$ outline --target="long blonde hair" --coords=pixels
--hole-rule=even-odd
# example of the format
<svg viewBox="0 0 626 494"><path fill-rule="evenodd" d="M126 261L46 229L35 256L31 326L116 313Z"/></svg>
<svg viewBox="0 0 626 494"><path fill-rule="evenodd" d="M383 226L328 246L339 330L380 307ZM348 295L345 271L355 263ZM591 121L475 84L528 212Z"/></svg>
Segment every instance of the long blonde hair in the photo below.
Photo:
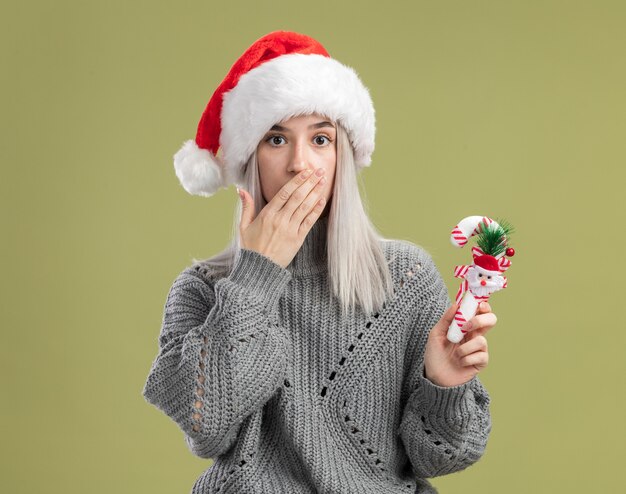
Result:
<svg viewBox="0 0 626 494"><path fill-rule="evenodd" d="M337 158L335 179L328 218L327 248L328 275L330 292L339 300L343 315L353 314L357 304L368 315L380 311L388 297L392 297L394 293L393 281L380 242L391 241L380 234L367 215L360 193L358 181L362 178L357 174L354 162L354 153L346 131L339 122L335 122L337 131ZM221 252L210 258L203 260L193 260L205 264L217 271L230 272L240 249L239 227L242 209L239 199L234 217L231 243ZM256 149L246 164L243 187L252 196L257 214L267 204L262 195Z"/></svg>

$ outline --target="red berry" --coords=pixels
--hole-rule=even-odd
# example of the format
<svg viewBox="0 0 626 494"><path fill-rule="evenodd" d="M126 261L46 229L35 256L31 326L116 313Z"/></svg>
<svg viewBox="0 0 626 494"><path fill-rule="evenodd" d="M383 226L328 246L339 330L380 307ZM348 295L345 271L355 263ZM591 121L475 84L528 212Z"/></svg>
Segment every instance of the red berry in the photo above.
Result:
<svg viewBox="0 0 626 494"><path fill-rule="evenodd" d="M508 248L506 251L506 256L511 257L513 257L515 253L515 250L512 248Z"/></svg>

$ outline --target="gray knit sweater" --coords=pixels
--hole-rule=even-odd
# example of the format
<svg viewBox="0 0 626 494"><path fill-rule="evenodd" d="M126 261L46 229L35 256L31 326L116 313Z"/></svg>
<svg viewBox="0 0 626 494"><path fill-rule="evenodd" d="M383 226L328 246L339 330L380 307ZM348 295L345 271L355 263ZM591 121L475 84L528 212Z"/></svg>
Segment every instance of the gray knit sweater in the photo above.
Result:
<svg viewBox="0 0 626 494"><path fill-rule="evenodd" d="M242 249L230 274L217 275L200 261L185 269L174 280L165 304L158 354L153 362L143 392L143 397L177 423L192 454L215 459L191 487L192 494L225 493L327 493L346 494L437 493L427 478L464 470L483 455L491 428L488 393L477 377L456 387L439 387L425 378L422 364L428 333L451 303L444 283L430 255L424 249L404 240L381 242L398 293L379 312L369 316L359 311L351 318L343 318L337 299L329 297L326 245L327 218L319 218L292 262L286 269L253 250Z"/></svg>

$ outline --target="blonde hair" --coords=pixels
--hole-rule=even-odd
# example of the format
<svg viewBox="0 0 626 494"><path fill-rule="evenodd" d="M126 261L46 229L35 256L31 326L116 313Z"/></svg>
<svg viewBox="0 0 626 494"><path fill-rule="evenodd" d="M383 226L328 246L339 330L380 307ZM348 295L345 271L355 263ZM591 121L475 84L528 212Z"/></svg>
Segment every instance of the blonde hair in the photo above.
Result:
<svg viewBox="0 0 626 494"><path fill-rule="evenodd" d="M366 314L370 315L381 310L387 298L394 295L393 281L380 242L391 241L380 234L367 215L359 190L359 177L355 167L353 150L346 131L340 123L336 121L337 158L335 178L328 217L327 248L328 276L330 292L339 300L343 315L353 314L357 304ZM208 265L216 271L230 272L240 250L239 227L242 209L240 200L238 200L233 223L232 240L228 247L216 255L205 260L193 260ZM256 214L267 204L262 195L256 149L246 164L243 188L249 192L254 201Z"/></svg>

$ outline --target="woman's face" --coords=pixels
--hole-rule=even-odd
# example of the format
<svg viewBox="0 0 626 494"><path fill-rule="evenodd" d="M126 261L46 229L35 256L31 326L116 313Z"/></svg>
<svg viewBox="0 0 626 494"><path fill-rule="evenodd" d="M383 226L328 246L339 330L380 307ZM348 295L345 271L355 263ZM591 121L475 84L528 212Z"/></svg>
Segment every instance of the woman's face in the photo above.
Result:
<svg viewBox="0 0 626 494"><path fill-rule="evenodd" d="M273 126L260 141L257 148L257 156L262 192L266 202L270 201L281 188L294 177L304 170L309 168L315 171L319 168L325 169L326 183L322 185L322 195L326 200L326 206L322 215L326 215L333 189L336 164L336 129L334 123L324 116L316 114L293 117Z"/></svg>

